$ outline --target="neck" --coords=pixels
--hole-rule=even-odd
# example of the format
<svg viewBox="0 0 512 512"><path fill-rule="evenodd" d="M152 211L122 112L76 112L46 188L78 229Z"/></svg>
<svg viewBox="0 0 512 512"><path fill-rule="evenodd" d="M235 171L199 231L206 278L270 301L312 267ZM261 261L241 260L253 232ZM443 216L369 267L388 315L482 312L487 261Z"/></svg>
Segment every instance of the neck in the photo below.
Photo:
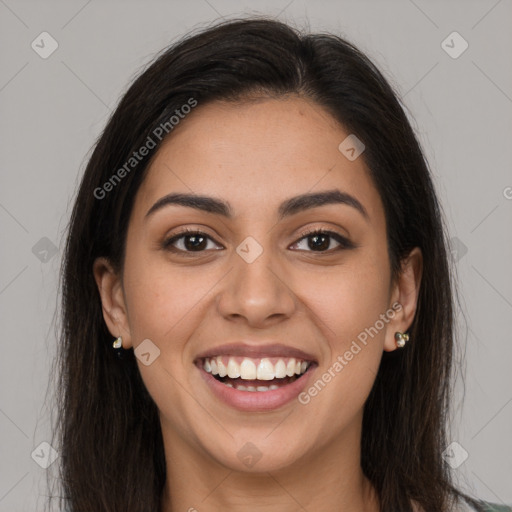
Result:
<svg viewBox="0 0 512 512"><path fill-rule="evenodd" d="M278 470L241 472L230 469L205 456L168 431L163 430L167 469L167 478L163 495L161 512L187 511L192 512L215 512L222 510L233 512L246 511L249 503L251 512L294 512L298 510L311 510L355 512L379 512L379 503L375 490L363 473L360 464L360 421L348 427L339 438L325 444L291 464Z"/></svg>

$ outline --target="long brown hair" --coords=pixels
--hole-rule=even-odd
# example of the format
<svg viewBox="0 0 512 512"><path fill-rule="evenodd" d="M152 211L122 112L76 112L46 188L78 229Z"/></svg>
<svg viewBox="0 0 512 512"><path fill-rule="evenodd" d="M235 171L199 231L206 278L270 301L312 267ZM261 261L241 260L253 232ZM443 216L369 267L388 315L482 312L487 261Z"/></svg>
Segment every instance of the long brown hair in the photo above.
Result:
<svg viewBox="0 0 512 512"><path fill-rule="evenodd" d="M103 320L100 297L92 273L94 259L103 256L109 259L115 269L122 270L128 221L135 196L152 158L161 145L161 141L102 196L97 192L163 122L193 97L199 105L216 100L236 101L249 95L276 96L295 93L314 100L367 146L363 156L384 205L392 276L397 277L401 262L415 246L423 252L423 274L415 319L409 330L411 341L401 350L385 354L364 411L361 453L361 467L378 492L382 512L410 511L413 499L427 512L448 510L449 499L462 495L452 483L442 453L446 446L454 342L453 307L454 290L447 250L446 230L426 160L395 92L374 64L350 42L331 34L303 34L288 25L264 17L224 22L189 36L164 51L129 87L96 144L82 179L71 216L62 270L62 321L58 359L58 416L54 430L61 459L60 472L61 498L69 512L158 512L166 473L163 444L157 408L143 384L132 349L119 361L112 350L112 338Z"/></svg>

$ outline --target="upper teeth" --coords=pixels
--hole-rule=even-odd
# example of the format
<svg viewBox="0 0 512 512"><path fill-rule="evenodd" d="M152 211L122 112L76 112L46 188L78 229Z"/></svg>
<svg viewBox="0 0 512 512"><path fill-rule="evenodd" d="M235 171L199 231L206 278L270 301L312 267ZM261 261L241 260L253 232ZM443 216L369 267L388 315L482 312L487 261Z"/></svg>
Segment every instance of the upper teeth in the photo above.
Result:
<svg viewBox="0 0 512 512"><path fill-rule="evenodd" d="M205 358L203 365L205 371L214 375L219 375L220 377L239 378L246 380L272 380L276 378L292 377L294 375L301 375L306 371L310 364L309 362L299 359L291 358L274 358L274 364L270 358L253 359L251 358L240 358L220 356Z"/></svg>

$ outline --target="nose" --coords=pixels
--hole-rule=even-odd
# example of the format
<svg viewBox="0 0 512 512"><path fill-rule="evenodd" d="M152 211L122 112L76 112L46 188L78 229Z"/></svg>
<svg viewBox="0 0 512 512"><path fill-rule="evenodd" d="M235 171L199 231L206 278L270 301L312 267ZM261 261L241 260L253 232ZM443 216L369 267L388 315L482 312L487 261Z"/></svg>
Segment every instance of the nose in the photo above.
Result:
<svg viewBox="0 0 512 512"><path fill-rule="evenodd" d="M283 267L273 264L269 249L264 251L255 261L249 263L236 254L233 255L234 267L227 275L223 286L217 298L217 307L220 314L229 321L245 323L249 326L256 328L264 328L280 322L291 317L296 309L297 300Z"/></svg>

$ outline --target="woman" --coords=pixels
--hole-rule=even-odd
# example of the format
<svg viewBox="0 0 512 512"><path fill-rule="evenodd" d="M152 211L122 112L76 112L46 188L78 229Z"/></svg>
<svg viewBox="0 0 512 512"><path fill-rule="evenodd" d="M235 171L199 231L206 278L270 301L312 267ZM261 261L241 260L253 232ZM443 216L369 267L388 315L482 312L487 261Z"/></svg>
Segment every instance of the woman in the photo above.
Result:
<svg viewBox="0 0 512 512"><path fill-rule="evenodd" d="M376 67L350 43L331 35L302 35L286 25L266 18L229 21L187 38L168 49L137 78L120 103L96 145L85 172L71 218L63 271L63 317L59 435L63 486L68 511L290 511L294 510L397 511L500 510L463 494L453 485L445 459L453 338L453 301L443 220L424 156L396 96Z"/></svg>

